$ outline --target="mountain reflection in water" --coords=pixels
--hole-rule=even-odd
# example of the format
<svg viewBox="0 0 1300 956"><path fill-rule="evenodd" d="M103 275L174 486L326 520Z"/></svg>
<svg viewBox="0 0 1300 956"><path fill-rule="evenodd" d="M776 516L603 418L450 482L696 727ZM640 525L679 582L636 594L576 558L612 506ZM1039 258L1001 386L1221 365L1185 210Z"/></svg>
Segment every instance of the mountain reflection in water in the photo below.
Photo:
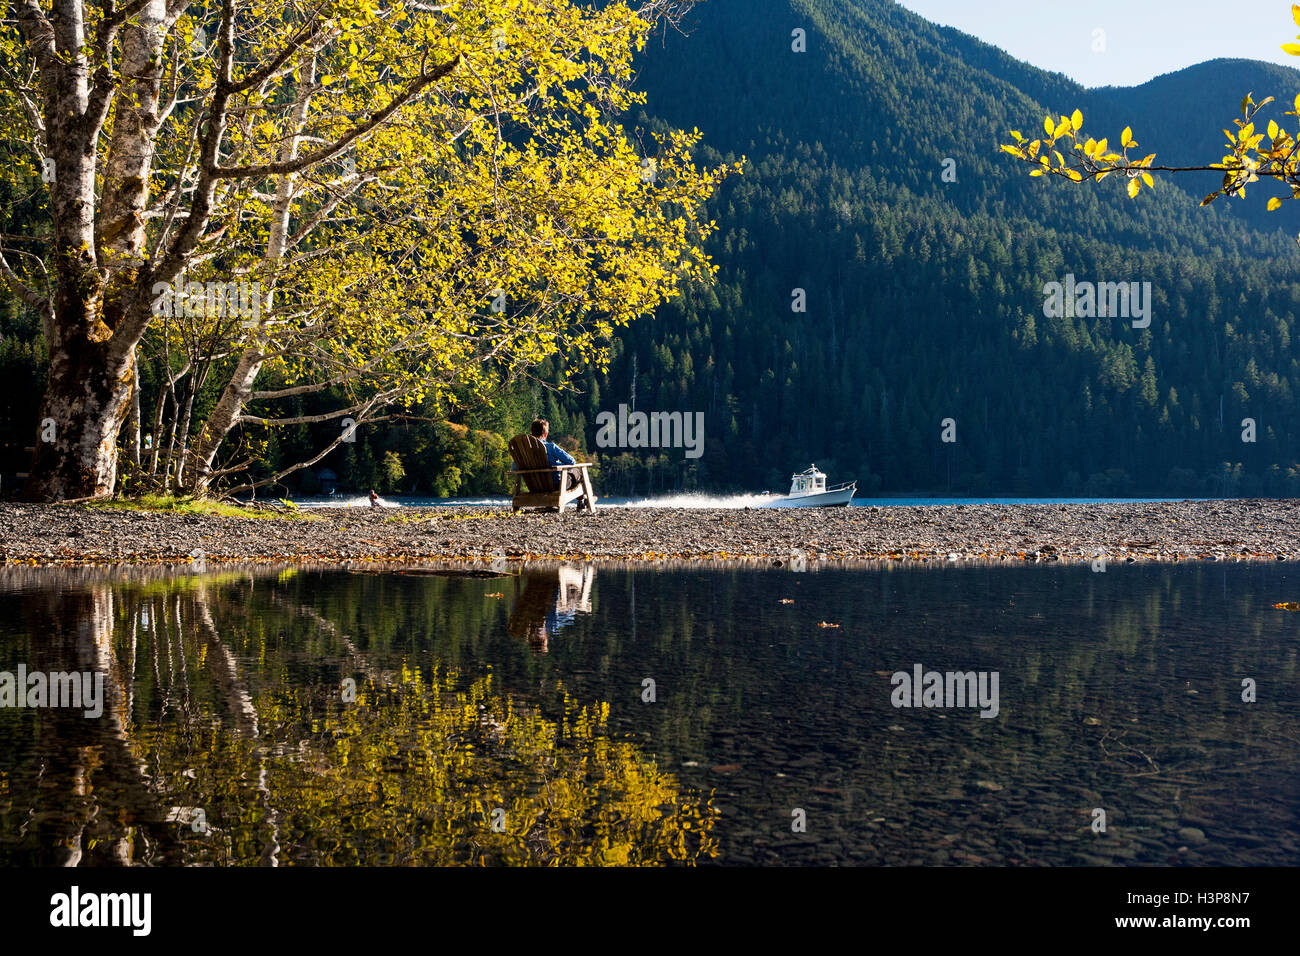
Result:
<svg viewBox="0 0 1300 956"><path fill-rule="evenodd" d="M1298 615L1271 607L1300 593L1296 572L1275 564L1086 567L829 568L803 574L761 568L535 565L500 577L410 570L234 569L198 575L157 569L5 569L0 575L0 671L98 671L104 675L104 712L97 720L70 709L0 708L0 861L6 865L221 864L299 865L821 863L914 864L1300 864ZM937 670L999 674L997 717L983 719L977 710L893 706L891 675L920 665ZM1255 681L1257 700L1243 701L1243 680ZM1103 809L1106 832L1091 825Z"/></svg>

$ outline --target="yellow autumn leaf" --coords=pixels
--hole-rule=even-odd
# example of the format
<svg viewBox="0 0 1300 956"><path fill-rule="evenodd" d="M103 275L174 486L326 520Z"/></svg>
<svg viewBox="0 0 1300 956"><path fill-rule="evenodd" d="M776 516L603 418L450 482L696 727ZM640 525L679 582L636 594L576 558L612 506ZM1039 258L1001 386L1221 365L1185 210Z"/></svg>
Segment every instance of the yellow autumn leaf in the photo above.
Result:
<svg viewBox="0 0 1300 956"><path fill-rule="evenodd" d="M1141 175L1141 179L1149 189L1154 189L1154 180L1150 173L1143 172Z"/></svg>
<svg viewBox="0 0 1300 956"><path fill-rule="evenodd" d="M1082 112L1076 108L1071 117L1071 123L1074 129L1077 130L1081 129L1083 120Z"/></svg>
<svg viewBox="0 0 1300 956"><path fill-rule="evenodd" d="M1140 182L1136 177L1128 180L1127 191L1130 198L1136 198L1140 190Z"/></svg>
<svg viewBox="0 0 1300 956"><path fill-rule="evenodd" d="M1278 197L1273 197L1268 200L1267 207L1267 211L1276 211L1282 204L1282 200Z"/></svg>
<svg viewBox="0 0 1300 956"><path fill-rule="evenodd" d="M1121 143L1123 147L1128 147L1133 144L1131 127L1125 127L1121 135Z"/></svg>

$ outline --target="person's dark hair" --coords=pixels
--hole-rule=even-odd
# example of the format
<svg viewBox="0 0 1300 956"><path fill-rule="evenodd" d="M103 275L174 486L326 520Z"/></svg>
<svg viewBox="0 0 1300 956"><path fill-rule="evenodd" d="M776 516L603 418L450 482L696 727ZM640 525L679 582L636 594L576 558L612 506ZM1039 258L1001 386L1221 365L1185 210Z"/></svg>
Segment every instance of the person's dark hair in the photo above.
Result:
<svg viewBox="0 0 1300 956"><path fill-rule="evenodd" d="M539 417L534 420L531 426L531 434L535 437L541 438L549 432L549 422Z"/></svg>

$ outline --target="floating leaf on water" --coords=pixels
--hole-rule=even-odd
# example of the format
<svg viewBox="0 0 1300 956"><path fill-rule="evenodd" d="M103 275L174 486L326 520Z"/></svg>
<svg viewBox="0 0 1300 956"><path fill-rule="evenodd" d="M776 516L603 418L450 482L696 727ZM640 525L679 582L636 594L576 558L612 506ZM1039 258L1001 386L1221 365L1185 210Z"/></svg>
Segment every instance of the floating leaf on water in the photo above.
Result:
<svg viewBox="0 0 1300 956"><path fill-rule="evenodd" d="M835 623L831 623L824 621L822 621L817 625L822 628L840 628L842 625Z"/></svg>
<svg viewBox="0 0 1300 956"><path fill-rule="evenodd" d="M1291 611L1300 611L1300 603L1296 602L1286 602L1282 603L1273 604L1273 608Z"/></svg>

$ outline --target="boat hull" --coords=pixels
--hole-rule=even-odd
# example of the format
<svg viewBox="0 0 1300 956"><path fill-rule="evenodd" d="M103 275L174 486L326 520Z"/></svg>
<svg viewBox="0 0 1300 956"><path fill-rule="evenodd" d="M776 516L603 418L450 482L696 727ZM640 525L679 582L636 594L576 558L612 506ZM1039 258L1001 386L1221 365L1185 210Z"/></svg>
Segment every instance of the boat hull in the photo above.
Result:
<svg viewBox="0 0 1300 956"><path fill-rule="evenodd" d="M820 493L795 497L783 497L764 507L787 508L844 507L848 506L855 491L855 487L851 487Z"/></svg>

